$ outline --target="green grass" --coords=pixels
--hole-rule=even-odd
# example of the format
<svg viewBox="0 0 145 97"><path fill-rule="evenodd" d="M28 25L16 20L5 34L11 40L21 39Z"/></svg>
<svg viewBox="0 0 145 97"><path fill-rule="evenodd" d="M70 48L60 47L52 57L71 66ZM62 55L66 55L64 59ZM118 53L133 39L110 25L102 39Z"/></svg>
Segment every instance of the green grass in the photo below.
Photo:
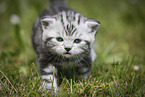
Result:
<svg viewBox="0 0 145 97"><path fill-rule="evenodd" d="M137 96L141 97L145 96L145 47L144 43L145 35L144 27L145 23L144 0L136 1L127 0L129 1L124 0L120 1L112 0L108 1L104 0L90 0L90 2L87 0L68 0L68 5L75 10L82 13L86 16L100 21L101 25L99 29L97 36L96 34L95 50L98 56L93 65L92 68L91 74L87 80L73 81L75 80L68 80L64 78L62 84L60 85L58 94L56 95L61 97L66 96L88 96L92 97L101 96L99 97L106 96L116 97L119 96L130 96L132 97ZM38 15L47 5L48 0L44 0L45 4L41 1L27 0L19 0L21 1L13 0L4 0L0 2L0 52L0 95L3 96L49 96L54 95L49 91L42 91L42 80L39 73L37 69L36 60L36 56L31 45L31 28L33 23ZM16 25L11 24L9 19L12 14L17 14L20 18L20 23ZM137 66L139 69L134 68Z"/></svg>
<svg viewBox="0 0 145 97"><path fill-rule="evenodd" d="M61 96L63 97L64 95L71 96L115 96L113 97L120 96L144 96L145 82L144 75L145 71L142 69L143 67L136 71L134 68L133 63L133 59L126 59L128 60L123 60L123 62L115 62L115 61L111 64L105 64L100 60L95 62L93 67L92 72L88 79L86 81L82 80L77 82L69 80L64 79L60 87L58 88L60 88L59 92L57 96ZM1 95L14 96L40 96L44 95L46 96L51 95L51 92L46 91L42 92L42 84L41 79L36 67L36 64L31 62L26 63L30 65L27 65L23 63L15 62L18 60L16 59L11 59L12 56L7 55L3 56L3 62L1 66L0 75L1 73L0 79L1 77L0 83L1 83L0 87L0 91ZM13 55L13 57L18 57L14 55Z"/></svg>

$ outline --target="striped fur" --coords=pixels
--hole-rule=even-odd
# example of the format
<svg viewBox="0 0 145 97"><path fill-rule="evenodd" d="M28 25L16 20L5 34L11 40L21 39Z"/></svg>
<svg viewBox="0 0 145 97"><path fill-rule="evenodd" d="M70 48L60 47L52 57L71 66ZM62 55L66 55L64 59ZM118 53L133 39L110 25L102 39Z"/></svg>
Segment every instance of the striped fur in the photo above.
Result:
<svg viewBox="0 0 145 97"><path fill-rule="evenodd" d="M39 16L34 25L32 29L32 38L33 46L38 56L38 61L37 59L39 69L42 79L44 87L44 91L46 89L51 90L52 86L56 93L57 89L57 79L61 83L62 78L65 77L69 79L74 78L76 79L85 78L90 74L91 66L92 62L96 59L96 55L93 48L94 45L95 35L100 25L100 23L99 22L85 17L81 14L74 11L68 8L65 4L64 0L49 0L51 1L51 5L44 10ZM55 72L54 76L53 77L54 70ZM53 82L53 87L52 85Z"/></svg>

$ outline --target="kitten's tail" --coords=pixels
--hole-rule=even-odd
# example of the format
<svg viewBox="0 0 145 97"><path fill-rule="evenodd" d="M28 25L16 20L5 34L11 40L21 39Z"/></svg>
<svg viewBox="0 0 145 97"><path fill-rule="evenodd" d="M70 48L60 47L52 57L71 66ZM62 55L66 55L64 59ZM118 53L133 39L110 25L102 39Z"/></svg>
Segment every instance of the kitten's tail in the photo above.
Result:
<svg viewBox="0 0 145 97"><path fill-rule="evenodd" d="M53 6L66 6L66 1L64 0L48 0L50 1L50 5Z"/></svg>

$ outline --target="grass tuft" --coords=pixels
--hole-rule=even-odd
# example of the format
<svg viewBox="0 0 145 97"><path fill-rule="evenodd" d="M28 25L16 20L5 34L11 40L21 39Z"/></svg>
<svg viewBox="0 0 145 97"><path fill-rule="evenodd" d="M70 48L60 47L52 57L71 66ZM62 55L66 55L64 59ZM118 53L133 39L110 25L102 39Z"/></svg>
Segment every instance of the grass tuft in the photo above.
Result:
<svg viewBox="0 0 145 97"><path fill-rule="evenodd" d="M64 78L59 88L58 94L54 96L62 97L66 96L87 97L100 97L104 96L119 97L117 96L145 97L145 48L144 41L145 37L144 28L145 22L144 5L145 1L133 0L125 0L117 1L113 0L109 1L103 0L91 0L89 3L88 0L83 0L83 2L78 0L68 0L68 5L75 10L90 18L92 18L100 21L101 25L96 36L95 49L98 56L92 66L92 70L90 75L87 80L76 81L72 79L68 80ZM36 57L31 44L31 29L34 22L39 13L49 4L43 2L48 2L48 0L40 1L24 0L20 0L20 3L16 0L6 0L0 3L0 12L1 16L0 21L1 26L0 27L0 95L3 96L42 96L50 96L55 95L51 91L43 90L42 80L38 71L36 62Z"/></svg>

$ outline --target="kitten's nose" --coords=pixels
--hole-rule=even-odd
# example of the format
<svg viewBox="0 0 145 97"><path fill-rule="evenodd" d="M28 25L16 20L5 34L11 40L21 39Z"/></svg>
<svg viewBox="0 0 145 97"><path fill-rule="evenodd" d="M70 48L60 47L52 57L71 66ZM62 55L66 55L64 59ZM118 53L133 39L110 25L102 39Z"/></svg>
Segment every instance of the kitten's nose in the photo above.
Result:
<svg viewBox="0 0 145 97"><path fill-rule="evenodd" d="M68 53L71 49L72 48L65 48L65 49Z"/></svg>

